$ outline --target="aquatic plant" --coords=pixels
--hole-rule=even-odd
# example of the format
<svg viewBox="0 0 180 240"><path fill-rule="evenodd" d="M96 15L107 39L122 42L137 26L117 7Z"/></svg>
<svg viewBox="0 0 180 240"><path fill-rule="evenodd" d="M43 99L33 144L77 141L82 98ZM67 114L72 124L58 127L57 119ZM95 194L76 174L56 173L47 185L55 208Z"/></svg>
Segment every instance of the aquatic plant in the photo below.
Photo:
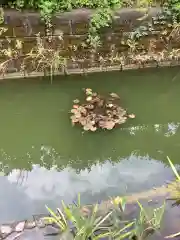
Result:
<svg viewBox="0 0 180 240"><path fill-rule="evenodd" d="M176 177L176 181L171 183L168 187L171 189L171 197L167 200L172 200L174 201L173 206L179 206L180 204L180 176L171 160L169 159L171 158L167 157L169 163ZM172 234L171 235L164 237L168 239L169 238L174 238L180 236L180 232L176 232L178 233Z"/></svg>
<svg viewBox="0 0 180 240"><path fill-rule="evenodd" d="M169 163L176 177L176 180L170 183L168 187L171 191L171 197L167 199L169 200L172 200L173 202L173 206L180 205L180 176L177 171L171 160L170 161L169 157L167 157Z"/></svg>
<svg viewBox="0 0 180 240"><path fill-rule="evenodd" d="M61 232L61 234L65 234L63 233L68 232L73 236L73 239L80 240L91 240L89 239L96 240L101 239L104 237L110 236L112 234L109 230L109 227L103 226L103 224L109 217L112 213L112 212L107 213L105 216L97 216L98 206L97 204L94 206L91 212L88 209L88 214L84 214L83 208L80 207L82 206L72 205L70 206L66 206L64 202L62 200L62 211L58 208L57 213L53 212L50 208L46 207L51 215L51 217L49 217L45 218L45 220L56 223L59 228L60 228Z"/></svg>
<svg viewBox="0 0 180 240"><path fill-rule="evenodd" d="M91 91L93 90L88 88L86 89L85 90L85 103L80 104L80 100L76 99L74 101L75 105L74 103L72 110L71 108L71 121L73 125L78 123L82 126L84 131L93 131L93 132L100 128L102 129L106 129L110 130L114 128L115 126L120 125L126 122L128 118L135 118L135 114L130 114L128 115L126 110L119 106L119 96L115 93L110 93L108 97L104 97L95 92Z"/></svg>
<svg viewBox="0 0 180 240"><path fill-rule="evenodd" d="M149 208L145 209L142 204L138 201L137 201L140 211L139 210L139 215L133 221L133 229L132 227L130 232L129 230L129 235L130 239L142 240L147 238L147 237L160 229L162 219L163 219L165 208L165 203L161 206L157 208ZM114 225L118 220L117 219L117 215L120 223L123 219L126 212L126 198L122 197L117 197L111 201L115 207L116 216L115 220L114 218L113 220ZM123 222L128 222L126 221L125 221ZM110 216L111 217L114 215Z"/></svg>
<svg viewBox="0 0 180 240"><path fill-rule="evenodd" d="M150 235L152 235L156 230L157 232L159 228L160 229L161 222L164 215L165 207L165 201L164 203L161 207L153 209L145 209L139 201L136 202L138 203L140 210L139 217L137 218L135 222L135 227L134 232L135 238L133 239L141 240L145 239Z"/></svg>
<svg viewBox="0 0 180 240"><path fill-rule="evenodd" d="M93 206L81 206L80 201L80 194L78 202L71 205L66 206L62 200L62 209L57 208L57 212L52 211L50 208L46 207L51 216L43 219L51 224L53 223L59 228L61 236L68 235L68 239L85 240L111 239L116 240L128 239L135 240L143 240L147 238L151 234L152 234L160 228L161 221L163 217L165 206L165 202L160 208L150 209L149 213L138 201L139 209L140 209L138 218L127 220L123 220L123 215L126 211L126 199L122 197L118 197L112 200L112 209L103 213L102 208L100 211L98 203ZM120 204L122 206L119 208Z"/></svg>
<svg viewBox="0 0 180 240"><path fill-rule="evenodd" d="M52 217L43 218L51 223L55 223L59 227L61 236L65 233L71 234L72 239L81 240L91 240L106 239L106 237L110 237L109 239L119 240L122 239L126 239L131 236L133 232L132 227L134 225L134 221L122 221L118 222L118 226L115 226L111 221L110 217L114 214L114 210L112 210L103 215L102 212L100 217L98 212L99 208L97 204L92 207L83 207L79 204L74 204L67 207L62 200L62 211L59 209L57 209L57 213L53 212L50 208L46 207L51 216Z"/></svg>

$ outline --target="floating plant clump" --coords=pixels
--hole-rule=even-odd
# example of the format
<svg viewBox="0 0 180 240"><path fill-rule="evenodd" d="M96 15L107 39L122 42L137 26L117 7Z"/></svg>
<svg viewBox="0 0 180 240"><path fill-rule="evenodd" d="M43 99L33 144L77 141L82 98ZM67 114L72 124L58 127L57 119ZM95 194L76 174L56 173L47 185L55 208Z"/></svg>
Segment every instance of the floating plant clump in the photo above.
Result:
<svg viewBox="0 0 180 240"><path fill-rule="evenodd" d="M126 110L119 106L119 96L115 93L111 93L106 97L104 97L95 92L88 88L89 89L85 89L85 99L84 103L81 103L80 100L76 99L74 100L74 104L72 109L71 110L72 115L71 116L71 121L73 125L78 124L82 126L84 131L95 131L98 129L105 129L112 130L115 126L120 125L126 122L128 118L135 118L135 115L133 114L128 115Z"/></svg>

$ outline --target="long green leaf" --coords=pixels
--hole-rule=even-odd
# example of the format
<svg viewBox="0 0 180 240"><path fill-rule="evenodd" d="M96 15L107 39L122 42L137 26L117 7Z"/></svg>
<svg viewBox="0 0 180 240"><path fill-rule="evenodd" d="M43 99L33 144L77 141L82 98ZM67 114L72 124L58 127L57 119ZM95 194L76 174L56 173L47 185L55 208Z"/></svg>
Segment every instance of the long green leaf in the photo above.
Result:
<svg viewBox="0 0 180 240"><path fill-rule="evenodd" d="M48 210L52 217L53 220L54 218L54 220L61 228L61 230L65 230L66 227L61 220L61 218L60 217L56 217L58 216L47 206L46 205L47 210Z"/></svg>
<svg viewBox="0 0 180 240"><path fill-rule="evenodd" d="M76 234L76 236L79 236L83 234L85 229L85 226L83 226Z"/></svg>
<svg viewBox="0 0 180 240"><path fill-rule="evenodd" d="M95 225L99 222L100 222L103 217L101 216L99 217L97 217L94 221L94 225Z"/></svg>
<svg viewBox="0 0 180 240"><path fill-rule="evenodd" d="M115 234L114 236L116 237L117 236L121 234L119 233L121 233L128 228L130 228L133 224L134 226L135 222L132 222L126 225L116 233Z"/></svg>
<svg viewBox="0 0 180 240"><path fill-rule="evenodd" d="M94 206L92 214L93 218L95 217L98 209L98 204L94 204L96 205Z"/></svg>
<svg viewBox="0 0 180 240"><path fill-rule="evenodd" d="M125 211L126 203L126 198L124 197L120 198L122 199L121 202L120 206L122 211L124 212Z"/></svg>
<svg viewBox="0 0 180 240"><path fill-rule="evenodd" d="M121 240L126 238L132 234L132 231L131 231L129 232L128 232L122 235L115 239L116 240Z"/></svg>
<svg viewBox="0 0 180 240"><path fill-rule="evenodd" d="M76 222L76 220L73 215L70 209L65 205L64 201L62 201L62 205L67 218L69 218L67 219L73 222Z"/></svg>
<svg viewBox="0 0 180 240"><path fill-rule="evenodd" d="M82 206L81 205L81 202L80 193L78 193L78 207Z"/></svg>
<svg viewBox="0 0 180 240"><path fill-rule="evenodd" d="M172 169L177 179L180 181L180 176L177 171L175 167L167 155L167 158Z"/></svg>
<svg viewBox="0 0 180 240"><path fill-rule="evenodd" d="M52 217L44 217L43 219L49 221L47 222L52 223L56 222L54 218Z"/></svg>
<svg viewBox="0 0 180 240"><path fill-rule="evenodd" d="M154 212L156 223L156 225L160 225L165 211L165 200L163 204L161 207L155 209Z"/></svg>
<svg viewBox="0 0 180 240"><path fill-rule="evenodd" d="M93 229L92 232L95 232L102 223L112 214L112 211L110 212L98 223L96 225Z"/></svg>
<svg viewBox="0 0 180 240"><path fill-rule="evenodd" d="M90 224L93 225L95 221L96 217L96 215L98 208L98 204L95 204L95 206L93 208L92 214L90 218Z"/></svg>
<svg viewBox="0 0 180 240"><path fill-rule="evenodd" d="M58 207L57 210L63 220L65 225L67 226L67 222L64 215L60 209Z"/></svg>
<svg viewBox="0 0 180 240"><path fill-rule="evenodd" d="M180 232L173 234L165 237L166 239L170 238L174 238L180 236Z"/></svg>
<svg viewBox="0 0 180 240"><path fill-rule="evenodd" d="M92 238L92 240L98 240L106 237L111 236L111 232L107 232L107 233L100 234Z"/></svg>
<svg viewBox="0 0 180 240"><path fill-rule="evenodd" d="M138 200L137 202L140 208L140 220L142 220L142 215L145 215L143 216L147 219L145 220L150 220L147 213L146 212L144 208L140 202Z"/></svg>

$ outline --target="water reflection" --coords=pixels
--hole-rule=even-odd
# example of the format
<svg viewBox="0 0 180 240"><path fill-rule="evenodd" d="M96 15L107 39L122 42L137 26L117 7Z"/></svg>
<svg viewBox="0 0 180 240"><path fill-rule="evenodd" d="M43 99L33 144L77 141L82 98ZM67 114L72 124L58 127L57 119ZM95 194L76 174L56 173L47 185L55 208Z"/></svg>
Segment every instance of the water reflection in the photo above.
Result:
<svg viewBox="0 0 180 240"><path fill-rule="evenodd" d="M167 137L169 137L175 135L179 127L180 123L178 122L176 123L172 122L170 123L162 125L164 124L157 124L151 125L153 126L147 125L133 126L126 129L122 129L122 130L126 130L128 131L130 135L136 135L138 132L147 131L151 129L153 131L157 133L160 133Z"/></svg>
<svg viewBox="0 0 180 240"><path fill-rule="evenodd" d="M179 127L180 123L175 123L171 122L173 123L168 123L168 130L165 134L165 136L169 137L170 136L175 135Z"/></svg>
<svg viewBox="0 0 180 240"><path fill-rule="evenodd" d="M152 187L155 185L160 185L164 183L164 180L173 177L173 173L169 168L159 161L154 160L146 156L137 156L133 154L130 157L122 159L118 164L114 164L109 160L102 164L92 165L91 170L86 169L82 170L78 173L72 168L68 167L59 172L56 170L56 166L54 166L49 170L38 165L33 165L30 172L13 169L7 178L12 183L16 183L19 187L24 189L25 193L32 199L50 198L54 195L65 196L68 189L70 189L71 194L75 196L77 192L91 192L93 195L100 192L104 192L105 190L116 189L116 193L120 193L124 194L128 192L133 192L144 190Z"/></svg>
<svg viewBox="0 0 180 240"><path fill-rule="evenodd" d="M0 171L5 175L0 177L0 188L4 190L0 192L0 222L30 217L33 214L41 213L45 211L44 205L47 204L51 207L57 207L62 199L71 204L80 192L81 194L83 203L92 203L101 200L107 199L111 196L129 194L135 192L144 191L153 187L160 186L167 180L171 181L174 177L170 168L160 161L164 155L165 145L161 148L147 144L148 148L144 148L146 145L142 145L132 152L128 154L124 152L120 155L117 147L112 152L110 147L108 151L112 157L110 158L103 157L102 159L98 158L94 159L88 159L86 165L84 165L85 159L78 158L71 160L65 158L51 146L41 145L40 149L34 145L20 160L10 155L2 149L0 152ZM154 134L170 138L177 133L180 123L173 123L161 124L133 126L120 130L127 132L131 135L137 135L142 132L152 132L154 140ZM116 160L112 153L117 152ZM19 160L21 168L17 165ZM152 146L153 152L150 151ZM152 156L155 151L154 158ZM128 152L131 150L128 147Z"/></svg>
<svg viewBox="0 0 180 240"><path fill-rule="evenodd" d="M61 155L61 152L50 146L45 145L41 145L40 149L36 146L32 146L29 152L22 156L21 159L14 156L10 156L4 149L0 149L0 171L6 175L13 169L16 167L21 167L21 169L32 170L33 164L38 164L48 169L51 169L53 165L55 169L59 171L70 165L70 166L78 171L89 168L90 170L92 165L99 162L104 163L104 159L110 158L112 157L113 161L118 162L119 160L119 156L124 157L128 155L133 151L135 153L140 155L144 155L148 153L151 157L156 158L166 158L166 155L171 153L175 155L178 151L171 151L167 152L163 151L168 149L166 146L175 147L179 147L178 141L168 142L164 140L168 137L170 140L174 135L178 136L177 132L179 128L180 122L172 122L165 124L143 125L139 125L122 128L118 130L125 132L138 138L131 138L131 146L128 140L124 134L124 140L121 144L121 149L119 146L118 139L119 135L114 137L113 142L111 142L111 136L109 136L110 140L106 144L106 140L105 136L102 136L104 140L105 145L102 145L103 152L101 154L108 153L98 159L100 153L98 148L94 148L96 145L91 145L94 152L94 157L92 152L89 149L88 144L84 146L77 149L73 149L75 154L72 158L70 157ZM79 151L80 149L79 156L75 155L78 149ZM86 141L88 136L85 136L84 142ZM174 159L174 156L172 161L176 161L176 155ZM89 144L95 144L91 140ZM146 142L151 141L149 146ZM90 159L88 159L88 155L91 154ZM160 137L159 142L157 137L155 136ZM160 152L161 156L156 154ZM142 142L145 137L146 141ZM87 153L86 154L86 150L90 151ZM100 148L100 143L99 141L99 147Z"/></svg>

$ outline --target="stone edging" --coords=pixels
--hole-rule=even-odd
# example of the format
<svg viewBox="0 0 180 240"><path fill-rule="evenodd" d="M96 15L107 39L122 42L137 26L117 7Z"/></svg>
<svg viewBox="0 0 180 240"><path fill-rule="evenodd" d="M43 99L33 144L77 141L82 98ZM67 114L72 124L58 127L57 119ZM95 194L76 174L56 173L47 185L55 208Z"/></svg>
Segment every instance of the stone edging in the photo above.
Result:
<svg viewBox="0 0 180 240"><path fill-rule="evenodd" d="M68 69L68 74L66 75L80 74L96 73L105 72L117 71L134 70L140 69L157 68L165 67L178 66L180 65L180 62L176 61L178 62L173 63L170 61L166 61L159 63L158 66L155 64L146 64L142 67L141 67L137 64L131 64L123 66L109 66L105 68L95 67L90 68L86 69L82 69L78 68L74 69ZM49 73L45 75L44 72L33 72L26 75L24 75L19 72L15 72L13 73L8 73L4 75L5 76L0 75L0 80L26 78L33 78L40 77L51 76ZM65 75L63 72L55 72L54 71L53 76L64 75Z"/></svg>
<svg viewBox="0 0 180 240"><path fill-rule="evenodd" d="M7 239L7 237L11 236L10 240L14 240L16 239L22 235L24 231L29 231L35 228L40 229L44 229L45 227L51 225L56 231L58 235L58 233L59 231L57 227L53 227L53 225L46 222L45 223L44 217L47 217L47 215L43 214L39 215L35 215L33 216L33 220L25 220L18 222L14 222L0 225L0 239Z"/></svg>

